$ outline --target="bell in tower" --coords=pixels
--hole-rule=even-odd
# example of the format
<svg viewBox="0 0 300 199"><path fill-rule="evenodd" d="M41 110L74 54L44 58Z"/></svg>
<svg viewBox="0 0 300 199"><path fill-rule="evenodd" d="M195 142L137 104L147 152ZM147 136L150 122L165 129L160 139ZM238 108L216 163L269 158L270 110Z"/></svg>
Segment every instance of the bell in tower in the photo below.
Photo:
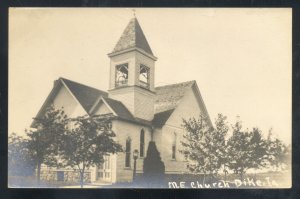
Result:
<svg viewBox="0 0 300 199"><path fill-rule="evenodd" d="M110 72L109 97L121 101L135 117L149 121L153 119L154 113L154 103L155 93L154 82L155 62L157 59L153 54L151 49L141 28L137 19L134 17L130 21L116 45L112 53L108 54L110 58Z"/></svg>

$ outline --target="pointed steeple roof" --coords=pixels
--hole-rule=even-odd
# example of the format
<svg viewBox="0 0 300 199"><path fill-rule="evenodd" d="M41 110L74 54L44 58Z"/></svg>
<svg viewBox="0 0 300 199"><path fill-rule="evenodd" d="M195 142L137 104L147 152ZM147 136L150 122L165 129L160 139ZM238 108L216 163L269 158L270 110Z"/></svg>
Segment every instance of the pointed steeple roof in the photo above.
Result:
<svg viewBox="0 0 300 199"><path fill-rule="evenodd" d="M130 20L130 21L116 45L112 53L114 53L133 48L137 48L140 49L153 56L152 50L151 49L143 32L136 17L135 17Z"/></svg>

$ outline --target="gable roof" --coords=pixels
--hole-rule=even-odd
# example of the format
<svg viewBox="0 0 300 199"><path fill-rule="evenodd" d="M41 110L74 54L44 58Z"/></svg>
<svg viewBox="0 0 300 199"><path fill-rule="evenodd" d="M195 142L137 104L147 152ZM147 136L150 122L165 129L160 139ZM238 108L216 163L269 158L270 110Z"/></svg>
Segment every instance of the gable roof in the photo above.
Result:
<svg viewBox="0 0 300 199"><path fill-rule="evenodd" d="M107 97L108 95L108 93L97 89L92 87L87 86L73 81L63 78L60 78L65 84L76 98L88 114L89 111L92 107L97 99L101 96Z"/></svg>
<svg viewBox="0 0 300 199"><path fill-rule="evenodd" d="M104 98L103 96L103 99L110 107L116 114L118 116L123 119L133 120L135 119L133 115L130 112L125 106L122 102L109 98Z"/></svg>
<svg viewBox="0 0 300 199"><path fill-rule="evenodd" d="M155 113L157 113L176 108L180 101L183 97L188 89L192 87L195 83L194 79L193 81L189 81L175 84L165 85L166 86L155 87L156 96L155 101Z"/></svg>
<svg viewBox="0 0 300 199"><path fill-rule="evenodd" d="M158 113L155 114L153 120L152 119L152 124L156 127L161 128L167 121L175 109L172 109Z"/></svg>
<svg viewBox="0 0 300 199"><path fill-rule="evenodd" d="M132 18L127 26L124 31L117 43L112 53L118 52L135 47L143 50L148 53L148 54L153 55L152 51L142 30L137 19L135 17L133 18Z"/></svg>
<svg viewBox="0 0 300 199"><path fill-rule="evenodd" d="M195 80L192 81L182 82L180 83L157 87L155 89L156 93L155 106L155 113L154 118L151 122L157 127L162 127L167 121L173 112L181 101L182 98L184 97L187 90L192 89L195 94L196 97L200 107L203 112L204 110L204 114L208 116L208 122L212 127L212 123L209 116L205 105L203 100L199 89Z"/></svg>
<svg viewBox="0 0 300 199"><path fill-rule="evenodd" d="M68 79L60 77L59 79L54 81L54 85L51 91L44 102L37 114L36 117L37 118L44 114L46 107L48 107L53 101L60 89L63 85L67 88L80 104L87 114L97 99L101 96L107 97L108 93L89 86L84 85ZM35 127L35 120L33 120L32 124L31 122L31 127Z"/></svg>
<svg viewBox="0 0 300 199"><path fill-rule="evenodd" d="M145 126L150 126L152 125L151 121L147 121L139 118L135 118L122 102L106 97L100 97L95 103L95 104L91 111L92 114L96 112L97 108L95 107L99 107L102 105L100 104L105 104L111 110L113 115L117 118L121 120L132 122L138 124L147 125ZM104 103L101 103L102 102Z"/></svg>
<svg viewBox="0 0 300 199"><path fill-rule="evenodd" d="M155 89L156 94L155 99L155 113L154 117L152 121L148 121L137 118L135 118L122 102L109 98L108 97L108 93L98 89L78 83L74 81L64 78L60 78L56 80L53 88L37 115L36 117L43 113L47 105L52 102L62 85L65 85L87 113L90 114L92 110L100 104L98 103L102 100L110 107L118 118L124 120L136 123L147 125L153 125L156 127L162 127L167 121L178 105L188 89L193 87L196 91L198 100L200 100L201 106L207 114L207 111L196 83L194 80L185 82L157 87ZM31 126L34 126L34 120L33 122Z"/></svg>

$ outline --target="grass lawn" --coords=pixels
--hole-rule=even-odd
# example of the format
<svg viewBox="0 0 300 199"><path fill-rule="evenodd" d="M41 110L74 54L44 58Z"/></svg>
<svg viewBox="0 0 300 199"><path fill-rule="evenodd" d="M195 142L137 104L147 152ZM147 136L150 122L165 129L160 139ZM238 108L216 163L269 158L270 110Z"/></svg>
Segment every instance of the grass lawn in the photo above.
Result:
<svg viewBox="0 0 300 199"><path fill-rule="evenodd" d="M35 176L8 176L8 187L11 188L57 188L65 186L72 186L79 185L79 182L77 183L62 182L56 181L40 181L40 184L38 184Z"/></svg>
<svg viewBox="0 0 300 199"><path fill-rule="evenodd" d="M258 174L251 173L243 175L243 180L241 180L239 175L234 174L230 174L226 175L226 181L229 185L229 187L218 187L218 184L220 181L225 180L225 176L221 173L216 179L210 180L207 177L204 185L203 181L203 175L184 174L176 175L166 175L164 183L159 186L152 185L139 180L134 183L128 182L121 183L117 183L110 185L105 185L89 183L84 184L84 188L148 188L146 187L153 188L258 188L289 188L291 185L290 173L286 172L267 172L263 173L256 173ZM41 180L39 186L34 176L25 177L23 176L8 176L8 187L11 188L80 188L80 184L75 182L71 183L72 182L46 181ZM184 182L184 187L179 186L181 182ZM205 184L210 184L210 187L206 187ZM213 183L217 184L216 186L213 186Z"/></svg>

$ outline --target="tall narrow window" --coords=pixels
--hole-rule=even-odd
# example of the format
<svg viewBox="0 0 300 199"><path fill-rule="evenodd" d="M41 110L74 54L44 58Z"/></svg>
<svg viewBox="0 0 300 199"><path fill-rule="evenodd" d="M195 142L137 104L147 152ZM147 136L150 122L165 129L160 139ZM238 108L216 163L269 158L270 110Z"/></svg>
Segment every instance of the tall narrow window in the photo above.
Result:
<svg viewBox="0 0 300 199"><path fill-rule="evenodd" d="M126 142L125 151L126 155L125 153L125 167L130 167L131 153L131 138L127 138Z"/></svg>
<svg viewBox="0 0 300 199"><path fill-rule="evenodd" d="M148 67L144 65L140 65L140 67L139 82L140 86L147 88L149 88L150 74L150 69Z"/></svg>
<svg viewBox="0 0 300 199"><path fill-rule="evenodd" d="M144 157L144 149L145 137L144 133L145 135L143 128L140 133L140 157Z"/></svg>
<svg viewBox="0 0 300 199"><path fill-rule="evenodd" d="M115 81L115 85L116 87L123 86L127 85L128 81L128 64L120 64L122 65L118 65L116 66Z"/></svg>
<svg viewBox="0 0 300 199"><path fill-rule="evenodd" d="M177 135L178 134L174 133L172 145L172 159L175 160L176 158L176 145Z"/></svg>

